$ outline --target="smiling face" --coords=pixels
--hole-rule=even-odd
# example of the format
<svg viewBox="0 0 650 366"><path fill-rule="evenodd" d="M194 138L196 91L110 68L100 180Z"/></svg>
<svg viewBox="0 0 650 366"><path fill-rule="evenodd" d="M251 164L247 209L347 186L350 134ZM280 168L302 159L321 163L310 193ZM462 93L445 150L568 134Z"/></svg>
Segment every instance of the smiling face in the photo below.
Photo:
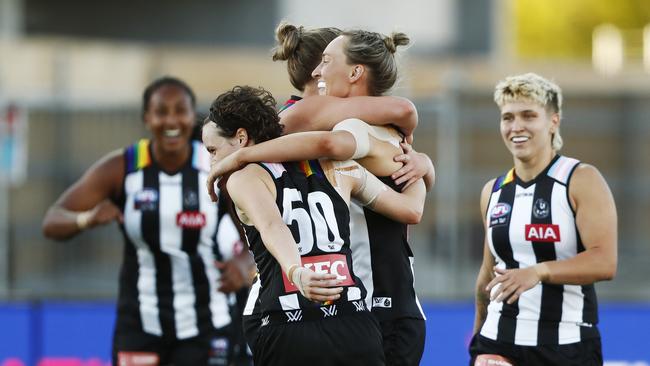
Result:
<svg viewBox="0 0 650 366"><path fill-rule="evenodd" d="M323 56L321 62L312 73L313 77L318 80L318 84L319 94L340 97L346 97L350 95L351 83L350 77L354 74L355 65L350 65L344 52L346 41L346 36L339 36L329 43L323 52Z"/></svg>
<svg viewBox="0 0 650 366"><path fill-rule="evenodd" d="M181 152L188 147L195 118L195 113L192 105L191 98L184 89L177 85L171 84L164 84L154 91L151 95L148 107L144 114L144 119L145 125L152 135L155 148L162 154L172 154Z"/></svg>
<svg viewBox="0 0 650 366"><path fill-rule="evenodd" d="M560 121L558 113L552 113L542 106L534 102L520 101L506 103L501 108L500 132L505 144L515 159L525 162L534 159L539 156L549 156L553 153L552 142L553 133L559 128Z"/></svg>

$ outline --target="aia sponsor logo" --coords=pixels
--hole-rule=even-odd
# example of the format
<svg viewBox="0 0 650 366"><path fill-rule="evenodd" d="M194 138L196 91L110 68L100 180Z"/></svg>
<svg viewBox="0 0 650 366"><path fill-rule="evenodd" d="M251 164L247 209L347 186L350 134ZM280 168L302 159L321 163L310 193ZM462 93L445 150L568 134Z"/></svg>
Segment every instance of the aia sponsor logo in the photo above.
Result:
<svg viewBox="0 0 650 366"><path fill-rule="evenodd" d="M185 211L177 214L176 221L177 226L187 229L200 229L206 225L206 219L204 214L200 212L196 211Z"/></svg>
<svg viewBox="0 0 650 366"><path fill-rule="evenodd" d="M329 254L325 255L305 257L301 257L301 261L303 266L317 273L330 274L336 275L339 281L339 286L347 286L354 285L354 281L350 273L345 255L341 254ZM286 293L297 292L298 288L289 281L283 271L282 276Z"/></svg>
<svg viewBox="0 0 650 366"><path fill-rule="evenodd" d="M507 224L510 212L511 212L511 206L507 203L502 202L495 205L492 209L490 213L490 227L498 225L502 225Z"/></svg>
<svg viewBox="0 0 650 366"><path fill-rule="evenodd" d="M559 226L555 224L526 224L525 227L525 238L527 241L546 242L558 242L561 240Z"/></svg>

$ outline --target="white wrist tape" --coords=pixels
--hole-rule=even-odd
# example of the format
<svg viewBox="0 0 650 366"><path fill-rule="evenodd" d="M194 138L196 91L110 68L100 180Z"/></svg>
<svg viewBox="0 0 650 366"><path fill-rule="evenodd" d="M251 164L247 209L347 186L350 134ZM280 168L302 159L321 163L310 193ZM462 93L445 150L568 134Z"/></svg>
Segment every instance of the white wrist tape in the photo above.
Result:
<svg viewBox="0 0 650 366"><path fill-rule="evenodd" d="M304 293L303 286L301 282L301 279L302 273L307 269L301 266L293 270L290 281L298 288L300 292L304 297Z"/></svg>
<svg viewBox="0 0 650 366"><path fill-rule="evenodd" d="M386 185L371 173L364 168L360 167L362 173L361 180L361 185L359 189L355 192L353 192L354 197L358 200L361 205L366 206L371 206L379 195L379 194L387 189Z"/></svg>
<svg viewBox="0 0 650 366"><path fill-rule="evenodd" d="M91 217L92 215L92 211L83 211L85 212L81 212L76 215L76 223L77 227L79 230L83 230L87 228L89 226Z"/></svg>

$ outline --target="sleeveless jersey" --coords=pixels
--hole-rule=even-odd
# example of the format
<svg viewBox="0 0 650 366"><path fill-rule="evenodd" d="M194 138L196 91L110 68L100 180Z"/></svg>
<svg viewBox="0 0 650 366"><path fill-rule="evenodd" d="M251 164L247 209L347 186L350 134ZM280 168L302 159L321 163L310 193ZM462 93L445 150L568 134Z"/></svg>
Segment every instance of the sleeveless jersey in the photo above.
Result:
<svg viewBox="0 0 650 366"><path fill-rule="evenodd" d="M526 268L541 262L568 259L585 250L576 227L575 214L569 199L568 187L572 175L580 161L559 155L531 182L523 182L515 174L514 169L495 180L486 215L488 245L499 269ZM486 320L481 330L481 335L494 340L528 346L568 344L599 336L597 328L597 300L593 285L557 285L540 283L522 294L516 302L510 305L504 302L490 302Z"/></svg>
<svg viewBox="0 0 650 366"><path fill-rule="evenodd" d="M123 187L123 196L116 201L124 214L124 223L120 226L125 240L124 257L120 274L117 329L140 329L146 333L171 339L187 339L228 325L231 321L227 296L217 290L220 275L214 264L215 260L224 260L216 245L218 218L217 205L210 200L205 188L209 166L209 155L200 142L192 142L191 158L176 174L168 174L162 171L154 159L148 139L142 140L124 150L126 172Z"/></svg>
<svg viewBox="0 0 650 366"><path fill-rule="evenodd" d="M303 266L309 268L318 273L331 273L337 275L344 289L339 300L326 303L315 303L302 296L294 285L289 282L279 264L264 245L259 232L254 226L244 225L249 247L253 253L258 268L259 278L253 285L243 315L257 315L261 320L261 325L316 320L366 311L364 300L366 292L360 280L354 273L349 242L349 214L348 205L326 178L317 160L281 164L259 163L274 179L277 195L276 202L285 223L289 228L297 244Z"/></svg>
<svg viewBox="0 0 650 366"><path fill-rule="evenodd" d="M372 211L353 202L350 209L351 213L351 245L356 272L361 279L368 292L366 303L380 322L401 318L407 318L426 319L414 289L414 273L413 268L414 256L408 242L408 225L400 223ZM394 190L400 190L390 177L378 177L382 182Z"/></svg>
<svg viewBox="0 0 650 366"><path fill-rule="evenodd" d="M420 319L426 319L414 289L414 273L413 268L414 256L407 240L407 225L396 222L372 211L352 201L350 208L350 236L353 261L355 272L359 277L367 291L365 299L366 305L380 321L384 321L408 317ZM282 106L281 111L291 107L302 98L293 95ZM395 190L400 190L389 177L378 177L381 181Z"/></svg>

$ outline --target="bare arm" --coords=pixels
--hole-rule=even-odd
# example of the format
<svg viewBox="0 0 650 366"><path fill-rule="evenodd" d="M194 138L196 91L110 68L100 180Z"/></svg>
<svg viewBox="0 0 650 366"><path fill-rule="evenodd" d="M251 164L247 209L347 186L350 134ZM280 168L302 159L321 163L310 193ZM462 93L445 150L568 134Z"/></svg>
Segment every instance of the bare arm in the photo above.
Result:
<svg viewBox="0 0 650 366"><path fill-rule="evenodd" d="M48 210L43 221L42 228L45 236L57 240L63 240L74 236L84 229L108 223L114 220L122 220L122 215L120 211L109 199L117 195L124 175L124 164L121 149L109 154L91 166L78 181L68 188Z"/></svg>
<svg viewBox="0 0 650 366"><path fill-rule="evenodd" d="M617 269L617 217L615 203L609 187L598 170L591 165L581 164L576 170L570 183L569 190L576 213L576 224L585 250L574 257L563 261L557 261L547 262L548 270L548 277L543 282L557 284L574 284L578 285L589 284L599 281L613 279Z"/></svg>
<svg viewBox="0 0 650 366"><path fill-rule="evenodd" d="M351 187L351 195L369 208L395 221L407 224L416 224L420 222L423 211L426 192L423 181L420 180L402 192L397 192L389 188L370 172L354 161L348 161L336 164L334 170L341 178L347 180Z"/></svg>
<svg viewBox="0 0 650 366"><path fill-rule="evenodd" d="M386 96L376 97L364 96L341 98L326 96L314 96L303 99L281 114L281 121L285 126L285 132L290 133L302 131L330 130L339 122L348 118L357 118L374 125L380 125L393 124L399 127L406 136L411 136L418 123L417 110L411 101L402 97Z"/></svg>
<svg viewBox="0 0 650 366"><path fill-rule="evenodd" d="M576 212L576 225L585 250L573 257L565 260L556 260L539 263L534 266L523 269L514 269L510 270L494 269L499 275L488 284L488 291L499 283L503 283L500 289L492 295L497 301L505 300L509 303L516 301L521 293L531 288L540 281L552 284L584 285L604 280L610 280L616 275L617 261L617 221L616 210L613 198L607 184L597 169L592 166L583 164L577 168L569 185L569 195Z"/></svg>
<svg viewBox="0 0 650 366"><path fill-rule="evenodd" d="M486 291L486 287L494 277L493 270L495 263L494 257L490 251L486 235L484 241L483 258L482 263L476 280L475 299L475 316L473 332L475 334L479 332L487 316L487 310L490 300L489 292ZM490 180L482 189L480 202L481 216L485 233L487 235L486 221L485 217L489 200L491 189L495 180Z"/></svg>
<svg viewBox="0 0 650 366"><path fill-rule="evenodd" d="M335 160L346 160L354 154L356 147L355 137L347 131L316 131L291 134L240 149L217 162L212 165L207 181L208 191L214 202L218 199L214 187L215 181L225 174L239 169L249 163L262 161L275 163L316 159L323 157Z"/></svg>
<svg viewBox="0 0 650 366"><path fill-rule="evenodd" d="M267 173L259 165L250 165L230 176L227 183L227 190L233 202L259 232L266 248L277 261L288 278L293 280L290 272L292 267L299 267L303 272L299 279L300 283L296 283L305 297L311 300L324 301L335 300L340 297L341 287L332 287L337 285L336 275L330 274L318 274L308 269L302 267L297 245L288 227L283 221L275 201L275 188Z"/></svg>

